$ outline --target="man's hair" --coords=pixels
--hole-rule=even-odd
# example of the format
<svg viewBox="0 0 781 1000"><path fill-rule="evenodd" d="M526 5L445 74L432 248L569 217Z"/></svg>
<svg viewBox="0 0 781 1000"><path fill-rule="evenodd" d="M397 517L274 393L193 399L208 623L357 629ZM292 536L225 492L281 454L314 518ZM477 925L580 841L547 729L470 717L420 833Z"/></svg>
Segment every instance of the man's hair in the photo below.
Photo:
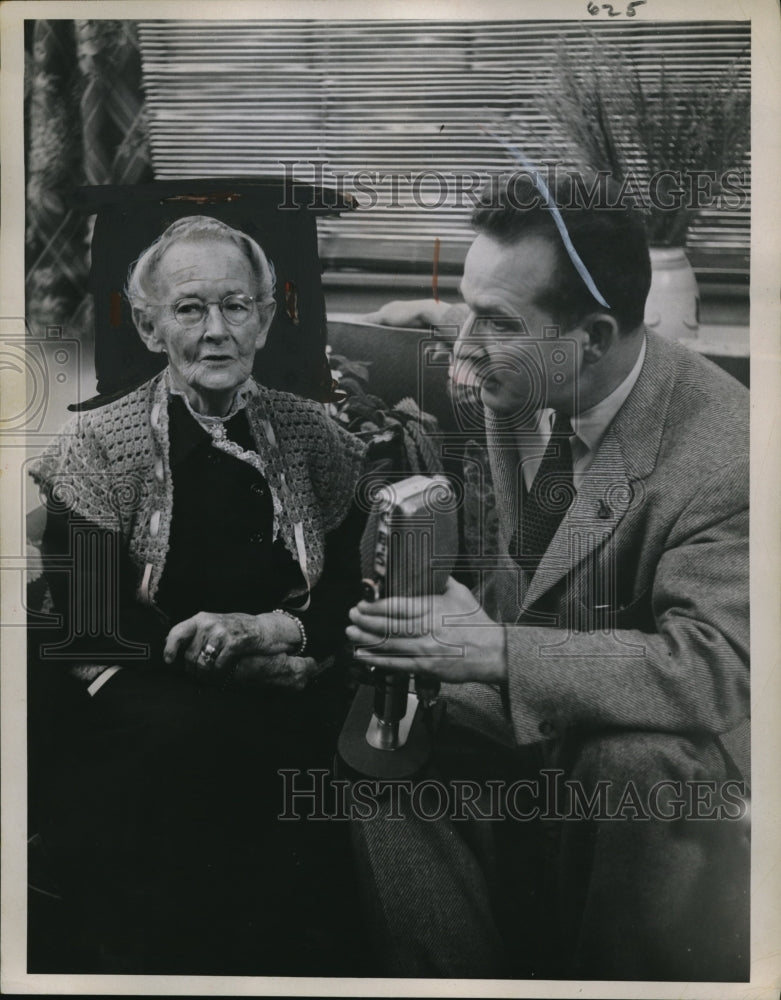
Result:
<svg viewBox="0 0 781 1000"><path fill-rule="evenodd" d="M249 261L257 282L256 295L259 301L270 300L274 297L275 277L273 266L255 240L248 235L210 216L187 216L171 224L139 257L130 267L125 293L132 307L143 307L154 302L153 284L156 272L163 255L172 245L183 240L218 239L232 243L238 247Z"/></svg>
<svg viewBox="0 0 781 1000"><path fill-rule="evenodd" d="M537 305L551 314L563 328L570 328L592 311L609 311L615 318L622 333L630 332L643 322L645 303L651 283L651 266L643 217L633 208L620 206L620 190L616 182L603 177L602 205L591 204L595 199L586 200L587 184L580 175L563 174L550 184L550 193L557 206L571 241L597 289L609 306L607 310L593 297L572 261L544 197L528 173L522 172L496 179L483 190L473 210L472 223L475 230L503 243L511 244L527 236L542 236L549 240L556 254L557 264L547 289L538 296Z"/></svg>

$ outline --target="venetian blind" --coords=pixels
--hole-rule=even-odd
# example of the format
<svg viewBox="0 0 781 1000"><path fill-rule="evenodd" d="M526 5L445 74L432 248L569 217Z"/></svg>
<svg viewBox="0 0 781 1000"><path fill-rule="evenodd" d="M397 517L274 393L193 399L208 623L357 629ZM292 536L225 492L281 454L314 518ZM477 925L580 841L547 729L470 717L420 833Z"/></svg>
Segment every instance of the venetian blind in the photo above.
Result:
<svg viewBox="0 0 781 1000"><path fill-rule="evenodd" d="M434 242L439 238L442 269L459 265L469 241L469 192L490 172L513 168L510 155L479 127L484 125L513 137L532 161L545 162L563 139L543 108L557 45L583 43L589 30L620 45L646 82L656 79L661 64L671 87L716 80L739 56L747 59L751 25L742 22L590 23L541 21L279 21L141 21L139 26L155 173L158 178L221 176L288 176L354 191L364 209L319 223L322 259L327 263L430 269ZM688 233L696 267L729 273L748 268L750 200L739 209L704 211Z"/></svg>

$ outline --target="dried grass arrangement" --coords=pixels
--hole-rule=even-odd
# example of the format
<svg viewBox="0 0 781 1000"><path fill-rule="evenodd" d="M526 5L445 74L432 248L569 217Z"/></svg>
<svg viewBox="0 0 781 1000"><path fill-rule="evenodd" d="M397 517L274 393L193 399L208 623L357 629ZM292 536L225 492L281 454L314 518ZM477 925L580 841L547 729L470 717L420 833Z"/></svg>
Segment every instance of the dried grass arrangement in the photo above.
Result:
<svg viewBox="0 0 781 1000"><path fill-rule="evenodd" d="M564 44L558 51L552 75L552 86L545 109L565 136L565 156L574 157L578 166L607 172L626 185L637 184L643 191L650 243L656 246L684 246L688 224L697 212L697 190L690 178L707 171L715 175L713 191L718 196L720 182L727 171L743 170L750 140L750 71L748 51L738 56L717 79L683 85L669 73L664 63L641 70L617 46L590 34L583 44ZM650 185L655 197L647 197Z"/></svg>

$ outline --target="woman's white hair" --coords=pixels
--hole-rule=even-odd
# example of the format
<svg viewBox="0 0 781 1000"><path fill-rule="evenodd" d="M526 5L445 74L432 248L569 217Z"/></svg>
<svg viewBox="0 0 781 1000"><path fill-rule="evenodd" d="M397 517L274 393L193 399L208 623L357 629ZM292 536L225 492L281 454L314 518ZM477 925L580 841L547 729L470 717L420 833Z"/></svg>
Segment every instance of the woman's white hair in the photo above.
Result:
<svg viewBox="0 0 781 1000"><path fill-rule="evenodd" d="M152 290L156 270L165 251L176 242L187 239L215 238L234 243L244 254L250 263L257 282L256 296L259 302L272 300L274 296L275 276L273 266L257 243L251 237L211 216L187 216L174 222L146 249L130 267L125 292L127 298L134 309L154 303L154 294Z"/></svg>

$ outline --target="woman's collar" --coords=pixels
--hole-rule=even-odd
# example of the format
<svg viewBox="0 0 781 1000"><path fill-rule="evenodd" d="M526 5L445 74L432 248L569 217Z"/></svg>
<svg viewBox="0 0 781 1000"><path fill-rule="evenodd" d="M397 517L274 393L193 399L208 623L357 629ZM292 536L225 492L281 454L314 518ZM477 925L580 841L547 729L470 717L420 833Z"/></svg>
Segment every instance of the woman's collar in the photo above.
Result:
<svg viewBox="0 0 781 1000"><path fill-rule="evenodd" d="M228 412L223 416L214 416L198 413L192 407L185 393L179 388L173 385L168 369L165 370L165 378L169 395L181 396L190 415L202 426L207 427L225 423L247 406L249 400L257 394L258 388L253 378L249 377L236 391Z"/></svg>

